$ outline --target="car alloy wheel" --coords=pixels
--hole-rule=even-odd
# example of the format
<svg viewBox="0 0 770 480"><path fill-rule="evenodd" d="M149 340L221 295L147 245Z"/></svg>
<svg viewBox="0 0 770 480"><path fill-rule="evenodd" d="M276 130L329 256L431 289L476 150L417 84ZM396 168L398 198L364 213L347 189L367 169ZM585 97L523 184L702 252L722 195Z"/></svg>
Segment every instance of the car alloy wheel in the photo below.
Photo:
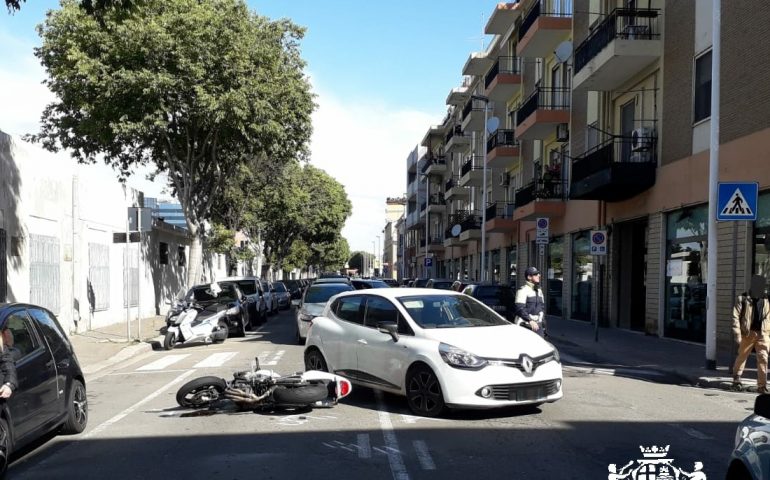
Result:
<svg viewBox="0 0 770 480"><path fill-rule="evenodd" d="M11 447L10 431L8 427L8 424L4 418L0 418L0 477L3 477L7 471L8 463Z"/></svg>
<svg viewBox="0 0 770 480"><path fill-rule="evenodd" d="M305 367L306 371L315 370L317 371L328 372L328 368L324 358L322 354L317 350L310 350L305 356Z"/></svg>
<svg viewBox="0 0 770 480"><path fill-rule="evenodd" d="M408 375L407 382L407 398L410 409L416 414L421 416L432 417L440 415L444 409L445 405L440 384L437 377L431 369L426 366L421 365L413 368Z"/></svg>

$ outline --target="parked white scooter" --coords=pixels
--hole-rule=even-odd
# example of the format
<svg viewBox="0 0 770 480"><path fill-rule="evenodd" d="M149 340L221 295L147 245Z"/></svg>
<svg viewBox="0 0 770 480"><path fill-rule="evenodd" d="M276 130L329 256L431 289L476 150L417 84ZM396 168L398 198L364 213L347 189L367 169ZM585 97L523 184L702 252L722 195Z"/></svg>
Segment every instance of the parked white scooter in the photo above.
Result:
<svg viewBox="0 0 770 480"><path fill-rule="evenodd" d="M228 326L225 320L226 316L238 315L239 311L238 307L225 308L221 305L212 305L204 308L193 300L188 303L183 304L183 310L169 318L167 322L167 330L164 341L164 349L169 350L180 344L200 342L211 343L224 342L228 336ZM216 292L220 287L214 282L211 287L212 291ZM219 311L211 311L212 307L216 307Z"/></svg>

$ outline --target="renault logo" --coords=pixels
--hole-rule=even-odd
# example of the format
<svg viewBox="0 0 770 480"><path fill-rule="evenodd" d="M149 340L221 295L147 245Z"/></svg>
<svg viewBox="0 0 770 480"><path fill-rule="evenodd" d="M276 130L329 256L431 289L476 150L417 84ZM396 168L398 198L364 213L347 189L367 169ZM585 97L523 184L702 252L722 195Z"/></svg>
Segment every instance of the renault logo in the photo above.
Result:
<svg viewBox="0 0 770 480"><path fill-rule="evenodd" d="M521 360L521 364L524 370L527 374L531 374L533 369L533 363L532 358L527 355L522 355Z"/></svg>

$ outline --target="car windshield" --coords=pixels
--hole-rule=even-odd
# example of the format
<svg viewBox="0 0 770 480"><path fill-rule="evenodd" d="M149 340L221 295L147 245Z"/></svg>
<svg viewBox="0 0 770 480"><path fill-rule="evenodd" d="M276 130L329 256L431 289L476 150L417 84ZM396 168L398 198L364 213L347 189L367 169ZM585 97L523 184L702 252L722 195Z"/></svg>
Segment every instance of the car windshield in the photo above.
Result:
<svg viewBox="0 0 770 480"><path fill-rule="evenodd" d="M244 295L252 295L256 293L256 284L254 281L250 281L238 281L238 285Z"/></svg>
<svg viewBox="0 0 770 480"><path fill-rule="evenodd" d="M235 289L231 284L218 284L221 289L218 293L212 291L209 285L201 287L194 288L192 294L196 302L207 302L224 303L237 300Z"/></svg>
<svg viewBox="0 0 770 480"><path fill-rule="evenodd" d="M282 283L274 283L274 289L275 291L280 293L285 292L287 291L286 286Z"/></svg>
<svg viewBox="0 0 770 480"><path fill-rule="evenodd" d="M325 303L333 296L339 293L354 290L350 285L339 283L341 284L331 284L312 286L307 291L304 302L307 303Z"/></svg>
<svg viewBox="0 0 770 480"><path fill-rule="evenodd" d="M416 323L421 327L426 329L441 328L458 328L505 325L511 324L475 300L461 295L417 295L400 297L398 299Z"/></svg>

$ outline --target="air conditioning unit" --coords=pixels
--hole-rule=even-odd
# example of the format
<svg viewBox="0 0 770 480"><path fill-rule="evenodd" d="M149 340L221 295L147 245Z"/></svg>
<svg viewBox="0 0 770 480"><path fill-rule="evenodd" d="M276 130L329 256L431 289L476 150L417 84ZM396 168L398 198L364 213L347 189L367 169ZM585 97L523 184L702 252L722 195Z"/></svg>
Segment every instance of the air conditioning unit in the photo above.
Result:
<svg viewBox="0 0 770 480"><path fill-rule="evenodd" d="M557 129L556 133L557 141L561 141L563 142L569 140L569 125L566 123L562 123L557 125Z"/></svg>
<svg viewBox="0 0 770 480"><path fill-rule="evenodd" d="M654 130L648 127L636 128L632 133L631 150L635 152L646 151L652 149L654 138Z"/></svg>
<svg viewBox="0 0 770 480"><path fill-rule="evenodd" d="M499 179L499 185L505 187L509 186L509 175L506 173L501 173Z"/></svg>
<svg viewBox="0 0 770 480"><path fill-rule="evenodd" d="M624 28L624 36L628 39L650 39L650 30L649 26L645 25L626 25Z"/></svg>

